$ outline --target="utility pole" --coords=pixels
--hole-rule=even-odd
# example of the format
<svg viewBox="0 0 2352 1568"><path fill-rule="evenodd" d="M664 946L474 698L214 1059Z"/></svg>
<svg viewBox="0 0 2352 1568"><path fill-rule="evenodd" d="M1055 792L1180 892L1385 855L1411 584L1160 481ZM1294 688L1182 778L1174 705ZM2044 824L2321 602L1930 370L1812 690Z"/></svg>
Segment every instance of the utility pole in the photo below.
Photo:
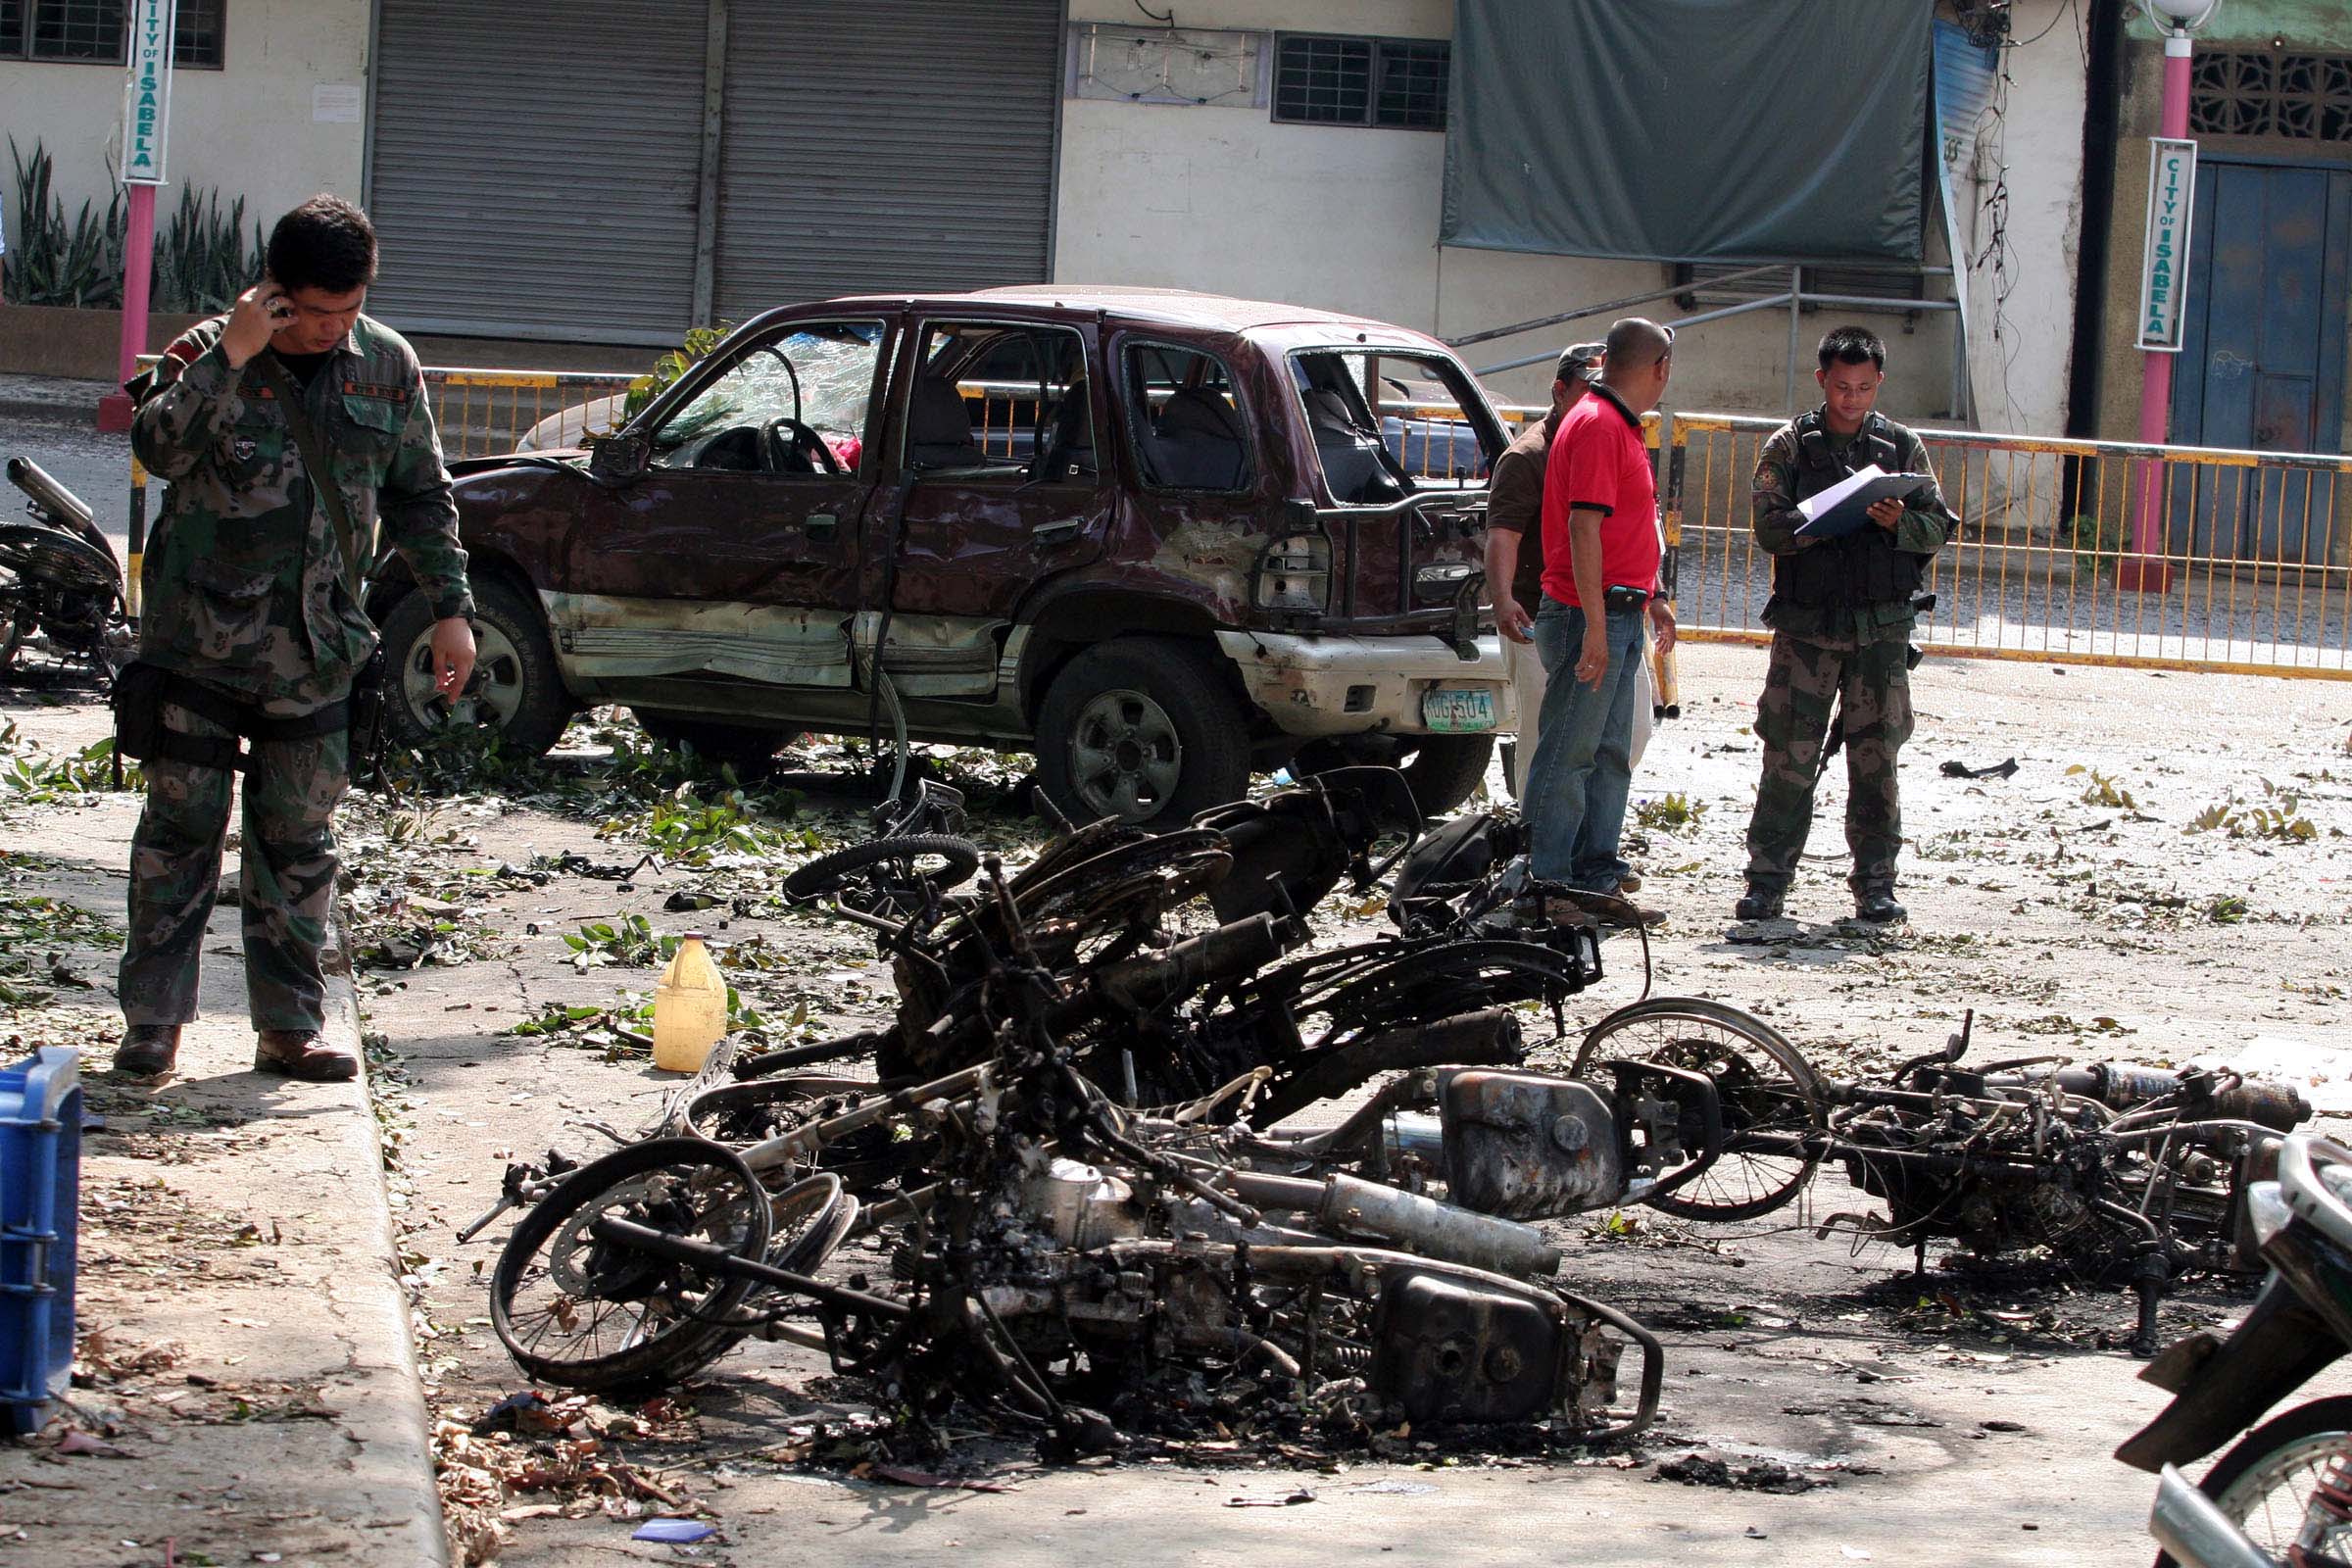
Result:
<svg viewBox="0 0 2352 1568"><path fill-rule="evenodd" d="M104 431L126 431L131 423L132 404L120 385L135 376L138 357L146 351L154 253L156 191L165 181L169 109L176 0L131 0L126 16L129 27L128 68L124 101L122 180L126 188L128 210L117 390L100 399L97 426Z"/></svg>

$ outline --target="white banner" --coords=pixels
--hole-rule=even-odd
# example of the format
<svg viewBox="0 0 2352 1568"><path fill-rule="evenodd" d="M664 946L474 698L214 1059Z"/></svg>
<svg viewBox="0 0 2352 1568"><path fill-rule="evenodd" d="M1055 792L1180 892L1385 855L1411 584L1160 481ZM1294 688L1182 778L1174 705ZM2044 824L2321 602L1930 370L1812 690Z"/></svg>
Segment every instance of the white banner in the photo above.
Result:
<svg viewBox="0 0 2352 1568"><path fill-rule="evenodd" d="M166 158L172 50L176 0L132 0L126 10L130 32L128 80L124 99L122 183L160 185L166 182Z"/></svg>
<svg viewBox="0 0 2352 1568"><path fill-rule="evenodd" d="M2196 160L2196 141L2184 139L2151 138L2149 204L2141 275L2142 286L2137 346L2145 351L2176 352L2181 349Z"/></svg>

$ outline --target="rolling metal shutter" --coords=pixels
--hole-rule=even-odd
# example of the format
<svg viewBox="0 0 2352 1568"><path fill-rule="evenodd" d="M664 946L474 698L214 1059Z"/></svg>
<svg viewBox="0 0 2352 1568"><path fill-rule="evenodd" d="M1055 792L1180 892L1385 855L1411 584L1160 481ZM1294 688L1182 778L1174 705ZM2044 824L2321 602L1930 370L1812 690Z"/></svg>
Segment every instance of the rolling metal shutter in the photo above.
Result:
<svg viewBox="0 0 2352 1568"><path fill-rule="evenodd" d="M769 306L854 292L960 289L1047 279L1063 3L1059 0L737 0L730 6L715 302L722 318L739 321Z"/></svg>
<svg viewBox="0 0 2352 1568"><path fill-rule="evenodd" d="M381 0L368 199L381 248L381 276L369 308L399 329L619 343L673 343L689 324L695 265L696 204L704 107L707 9L671 0L601 0L597 5L551 5L542 0Z"/></svg>

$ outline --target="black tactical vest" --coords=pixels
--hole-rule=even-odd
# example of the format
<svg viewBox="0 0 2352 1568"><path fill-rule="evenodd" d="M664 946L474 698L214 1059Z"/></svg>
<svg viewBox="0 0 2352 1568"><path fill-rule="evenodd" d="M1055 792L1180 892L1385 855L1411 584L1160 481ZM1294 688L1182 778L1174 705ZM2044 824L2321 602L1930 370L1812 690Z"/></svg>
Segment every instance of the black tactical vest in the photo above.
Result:
<svg viewBox="0 0 2352 1568"><path fill-rule="evenodd" d="M1926 558L1896 549L1891 532L1871 524L1841 538L1826 540L1793 554L1775 557L1774 594L1791 604L1832 611L1854 611L1868 606L1910 601L1922 583ZM1901 471L1901 451L1884 418L1873 412L1841 456L1835 449L1824 427L1823 411L1816 409L1793 421L1798 450L1793 497L1800 502L1829 488L1871 463L1890 473Z"/></svg>

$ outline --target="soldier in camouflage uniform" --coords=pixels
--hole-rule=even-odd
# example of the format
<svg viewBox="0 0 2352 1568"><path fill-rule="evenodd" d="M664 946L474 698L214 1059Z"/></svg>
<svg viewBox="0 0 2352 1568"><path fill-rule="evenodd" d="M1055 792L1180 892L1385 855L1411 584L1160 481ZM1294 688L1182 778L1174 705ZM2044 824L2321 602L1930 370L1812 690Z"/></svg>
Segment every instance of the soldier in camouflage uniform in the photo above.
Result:
<svg viewBox="0 0 2352 1568"><path fill-rule="evenodd" d="M1776 431L1763 446L1753 484L1751 525L1756 542L1774 557L1774 590L1762 617L1774 631L1768 674L1754 728L1763 748L1762 777L1747 836L1746 893L1735 910L1740 920L1778 917L1807 839L1832 710L1839 710L1848 783L1846 834L1852 860L1849 882L1859 920L1899 923L1907 913L1893 896L1901 830L1896 756L1914 726L1907 678L1913 601L1928 562L1945 541L1951 518L1938 490L1872 506L1868 524L1841 539L1800 539L1797 504L1872 464L1888 472L1934 472L1916 433L1878 415L1873 406L1884 377L1885 344L1866 328L1837 327L1820 341L1818 377L1826 403Z"/></svg>
<svg viewBox="0 0 2352 1568"><path fill-rule="evenodd" d="M119 978L126 1029L113 1065L122 1075L157 1079L172 1071L182 1024L196 1015L201 943L216 898L234 773L220 763L247 734L240 887L250 1017L258 1033L256 1067L310 1078L351 1078L359 1068L351 1053L322 1040L322 954L338 876L330 817L350 782L346 700L377 638L362 607L361 577L379 528L431 598L437 619L431 639L436 680L445 695L463 691L473 662L469 591L451 489L416 355L405 339L359 312L375 269L374 231L357 207L320 195L285 215L268 244L269 275L226 315L194 326L170 346L155 371L135 384L134 451L171 485L143 564L139 662L165 670L162 720L174 752L149 758L147 798L131 850L129 936ZM281 393L295 396L325 450L352 537L345 537L298 447Z"/></svg>

